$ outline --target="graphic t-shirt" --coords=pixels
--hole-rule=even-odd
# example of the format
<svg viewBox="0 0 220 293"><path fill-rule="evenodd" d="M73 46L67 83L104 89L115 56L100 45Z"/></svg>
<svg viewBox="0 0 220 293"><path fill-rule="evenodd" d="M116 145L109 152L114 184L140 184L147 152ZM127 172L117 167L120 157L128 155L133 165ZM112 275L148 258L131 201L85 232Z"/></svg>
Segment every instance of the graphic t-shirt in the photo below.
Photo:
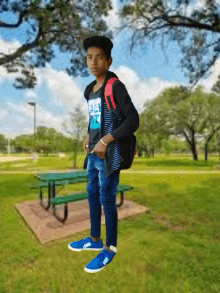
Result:
<svg viewBox="0 0 220 293"><path fill-rule="evenodd" d="M101 128L101 98L100 93L103 86L102 87L98 89L95 93L91 91L89 97L88 101L89 121L89 151L90 153L99 140Z"/></svg>

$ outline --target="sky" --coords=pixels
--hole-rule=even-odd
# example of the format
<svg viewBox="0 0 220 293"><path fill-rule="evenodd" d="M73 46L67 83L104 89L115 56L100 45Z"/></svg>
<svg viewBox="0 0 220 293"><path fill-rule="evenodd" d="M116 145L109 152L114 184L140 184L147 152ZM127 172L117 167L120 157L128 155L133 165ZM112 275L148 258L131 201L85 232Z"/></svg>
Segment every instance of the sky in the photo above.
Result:
<svg viewBox="0 0 220 293"><path fill-rule="evenodd" d="M12 139L19 135L33 133L34 109L27 102L36 102L36 126L54 127L57 131L65 133L62 127L62 123L69 121L69 112L73 111L74 108L79 102L88 120L88 110L86 101L83 94L86 86L95 79L91 74L89 77L72 77L67 74L65 70L68 66L69 55L61 53L56 49L56 58L44 68L40 68L35 71L38 79L38 85L33 89L17 90L13 85L15 78L15 74L8 74L4 68L0 67L0 134L4 134L7 139ZM188 81L179 66L181 56L179 48L175 43L171 43L166 50L166 57L159 44L160 42L149 44L146 50L142 50L138 46L130 55L129 44L130 36L125 32L116 35L115 27L120 26L120 20L117 14L119 5L117 0L112 0L113 8L106 20L114 33L112 54L113 62L109 70L114 72L125 85L134 104L140 114L142 110L145 102L154 98L166 87L178 85L188 85ZM7 30L0 30L0 51L5 53L12 52L22 44L25 40L25 24L15 31ZM220 62L218 59L212 70L211 75L199 82L209 91L217 78L220 67ZM16 20L6 15L2 15L0 18L11 22ZM198 0L197 6L202 4L203 0Z"/></svg>

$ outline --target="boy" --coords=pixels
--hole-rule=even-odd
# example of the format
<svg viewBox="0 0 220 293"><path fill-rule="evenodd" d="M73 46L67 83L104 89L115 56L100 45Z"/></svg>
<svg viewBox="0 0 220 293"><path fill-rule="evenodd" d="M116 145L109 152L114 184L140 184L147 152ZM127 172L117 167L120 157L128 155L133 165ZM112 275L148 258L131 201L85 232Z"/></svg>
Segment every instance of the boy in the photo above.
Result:
<svg viewBox="0 0 220 293"><path fill-rule="evenodd" d="M109 38L101 36L95 36L84 39L83 46L87 53L87 63L89 71L97 78L87 86L85 90L84 95L88 102L89 118L88 134L83 144L83 148L87 153L83 168L87 170L88 183L87 184L87 190L90 213L91 227L91 236L81 240L70 243L68 248L75 251L88 250L103 250L83 269L91 273L98 272L111 262L117 251L117 229L118 217L116 203L117 186L119 181L120 167L122 160L120 153L120 144L118 139L122 139L136 131L139 126L139 116L123 83L119 80L114 83L113 88L113 95L116 106L117 128L113 129L113 122L111 114L106 105L104 95L105 84L109 78L118 76L108 70L112 63L111 52L113 45ZM101 203L104 209L106 229L106 246L103 248L102 238L100 238L101 226Z"/></svg>

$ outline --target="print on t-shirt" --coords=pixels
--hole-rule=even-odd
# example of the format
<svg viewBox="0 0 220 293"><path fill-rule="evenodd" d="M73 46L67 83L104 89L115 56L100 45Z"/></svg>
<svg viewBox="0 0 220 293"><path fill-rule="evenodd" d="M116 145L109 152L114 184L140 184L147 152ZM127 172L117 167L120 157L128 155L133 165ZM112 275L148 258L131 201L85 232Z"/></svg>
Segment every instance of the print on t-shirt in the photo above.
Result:
<svg viewBox="0 0 220 293"><path fill-rule="evenodd" d="M90 129L100 129L101 125L101 98L97 98L95 99L90 99L88 102L88 106L90 118Z"/></svg>

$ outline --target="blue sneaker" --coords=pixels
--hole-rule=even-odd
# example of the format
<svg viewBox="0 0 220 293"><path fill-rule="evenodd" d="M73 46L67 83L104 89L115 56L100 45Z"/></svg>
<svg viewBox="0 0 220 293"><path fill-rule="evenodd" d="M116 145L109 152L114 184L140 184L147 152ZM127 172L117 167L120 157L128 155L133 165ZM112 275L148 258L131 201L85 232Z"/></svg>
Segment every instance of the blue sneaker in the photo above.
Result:
<svg viewBox="0 0 220 293"><path fill-rule="evenodd" d="M94 273L101 271L105 266L111 262L117 251L117 248L111 245L109 248L115 252L110 252L103 248L102 252L101 252L84 267L85 272Z"/></svg>
<svg viewBox="0 0 220 293"><path fill-rule="evenodd" d="M103 243L101 238L100 241L94 243L89 235L87 238L77 241L69 243L68 247L69 249L74 251L89 250L102 250L103 248Z"/></svg>

